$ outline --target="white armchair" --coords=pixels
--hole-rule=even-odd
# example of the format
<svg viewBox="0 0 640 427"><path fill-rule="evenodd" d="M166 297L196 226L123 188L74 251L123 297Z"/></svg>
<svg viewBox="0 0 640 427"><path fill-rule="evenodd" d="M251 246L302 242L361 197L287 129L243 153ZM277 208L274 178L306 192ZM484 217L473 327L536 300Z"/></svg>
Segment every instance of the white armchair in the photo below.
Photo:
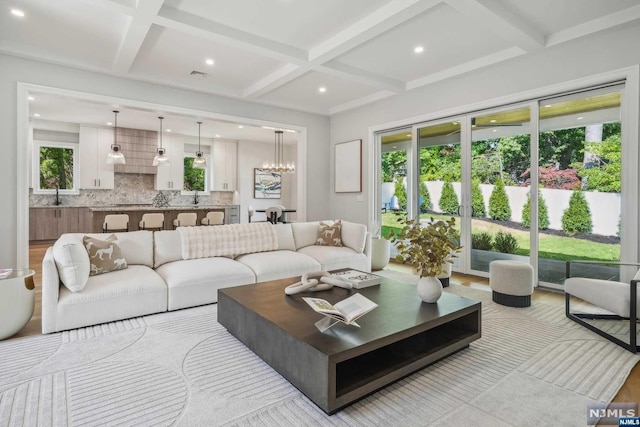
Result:
<svg viewBox="0 0 640 427"><path fill-rule="evenodd" d="M640 281L640 269L629 283L608 280L579 277L571 277L571 264L579 264L630 266L640 267L639 263L628 263L589 261L566 261L566 278L564 283L566 316L570 319L596 333L610 341L636 354L640 349L637 344L636 325L638 314L637 310L640 302L637 286ZM583 319L590 319L629 320L629 341L626 342L597 327L593 324ZM580 299L609 312L609 314L582 312L572 312L571 307L572 296Z"/></svg>

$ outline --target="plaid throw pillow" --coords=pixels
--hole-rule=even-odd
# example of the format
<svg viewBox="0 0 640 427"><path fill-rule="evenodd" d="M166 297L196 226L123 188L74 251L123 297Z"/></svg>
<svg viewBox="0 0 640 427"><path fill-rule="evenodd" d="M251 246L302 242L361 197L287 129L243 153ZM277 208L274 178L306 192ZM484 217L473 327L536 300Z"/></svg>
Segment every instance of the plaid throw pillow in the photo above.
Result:
<svg viewBox="0 0 640 427"><path fill-rule="evenodd" d="M318 231L318 235L316 241L316 245L327 246L343 246L342 242L341 233L341 224L340 220L336 220L332 225L321 223Z"/></svg>
<svg viewBox="0 0 640 427"><path fill-rule="evenodd" d="M105 240L83 236L83 243L89 255L90 269L90 276L106 273L127 268L127 263L119 247L116 242L117 238L113 233Z"/></svg>

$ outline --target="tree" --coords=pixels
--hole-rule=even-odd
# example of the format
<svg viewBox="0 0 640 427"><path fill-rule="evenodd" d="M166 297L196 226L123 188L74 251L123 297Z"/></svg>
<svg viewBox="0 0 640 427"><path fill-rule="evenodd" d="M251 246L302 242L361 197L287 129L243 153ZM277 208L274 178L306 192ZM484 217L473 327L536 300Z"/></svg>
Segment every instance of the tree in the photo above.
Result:
<svg viewBox="0 0 640 427"><path fill-rule="evenodd" d="M383 182L393 182L397 176L406 176L406 169L407 159L405 150L400 150L398 151L393 151L382 153L381 169L383 178L384 178Z"/></svg>
<svg viewBox="0 0 640 427"><path fill-rule="evenodd" d="M39 151L40 159L40 189L69 189L73 187L73 149L68 148L41 146Z"/></svg>
<svg viewBox="0 0 640 427"><path fill-rule="evenodd" d="M193 158L189 157L184 157L184 190L191 191L205 191L205 169L193 168Z"/></svg>
<svg viewBox="0 0 640 427"><path fill-rule="evenodd" d="M483 195L480 188L480 184L478 180L472 180L471 194L472 196L472 217L485 217L486 215L485 205Z"/></svg>
<svg viewBox="0 0 640 427"><path fill-rule="evenodd" d="M407 204L407 195L406 190L404 186L404 180L402 177L398 177L395 182L394 194L398 199L399 205L402 210L406 210Z"/></svg>
<svg viewBox="0 0 640 427"><path fill-rule="evenodd" d="M443 213L452 214L457 214L459 206L459 202L453 186L450 182L445 182L443 186L441 196L439 202L440 209Z"/></svg>
<svg viewBox="0 0 640 427"><path fill-rule="evenodd" d="M538 229L547 229L549 225L549 221L547 208L546 203L541 193L538 196ZM529 228L531 224L530 219L530 195L527 195L527 200L523 208L522 215L522 226Z"/></svg>
<svg viewBox="0 0 640 427"><path fill-rule="evenodd" d="M430 209L431 205L430 194L425 182L424 183L421 179L419 192L420 202L420 212L423 213L427 212Z"/></svg>
<svg viewBox="0 0 640 427"><path fill-rule="evenodd" d="M621 139L619 134L608 137L604 142L589 142L585 143L585 151L590 153L590 167L583 165L578 168L578 172L584 179L584 189L587 190L618 193L621 192Z"/></svg>
<svg viewBox="0 0 640 427"><path fill-rule="evenodd" d="M511 211L507 194L502 180L498 179L495 184L489 200L489 216L493 219L503 221L509 220L511 216Z"/></svg>
<svg viewBox="0 0 640 427"><path fill-rule="evenodd" d="M563 230L566 234L573 235L577 233L590 233L592 229L592 224L590 211L586 199L581 191L574 191L569 201L569 206L563 213L561 221Z"/></svg>
<svg viewBox="0 0 640 427"><path fill-rule="evenodd" d="M573 190L581 188L581 182L577 174L578 170L573 168L563 169L557 169L554 167L541 167L538 168L538 176L541 188L545 188L560 189ZM525 186L530 185L531 180L529 176L530 172L529 168L523 173L523 177L527 176L526 180L520 185Z"/></svg>

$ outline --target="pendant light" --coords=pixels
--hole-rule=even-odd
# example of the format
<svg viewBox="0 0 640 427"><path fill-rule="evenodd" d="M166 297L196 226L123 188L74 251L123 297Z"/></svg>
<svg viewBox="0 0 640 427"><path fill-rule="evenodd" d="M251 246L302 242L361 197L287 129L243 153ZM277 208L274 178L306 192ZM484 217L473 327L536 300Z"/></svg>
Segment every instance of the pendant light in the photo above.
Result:
<svg viewBox="0 0 640 427"><path fill-rule="evenodd" d="M196 156L193 161L193 168L202 169L206 169L207 167L206 159L204 156L203 152L201 151L200 136L201 126L202 122L198 121L198 151L196 152Z"/></svg>
<svg viewBox="0 0 640 427"><path fill-rule="evenodd" d="M160 120L160 146L157 150L157 154L155 156L153 160L152 166L169 166L169 159L167 155L166 156L166 151L163 147L162 140L163 139L162 124L164 117L158 117Z"/></svg>
<svg viewBox="0 0 640 427"><path fill-rule="evenodd" d="M107 164L122 165L126 163L125 158L121 150L121 146L117 142L117 130L118 132L117 123L117 116L120 111L114 110L113 113L115 114L114 125L114 142L111 146L111 150L108 155L106 161Z"/></svg>
<svg viewBox="0 0 640 427"><path fill-rule="evenodd" d="M283 138L284 132L281 130L275 130L274 155L274 162L270 163L267 161L263 163L263 169L269 172L284 173L291 173L295 172L295 167L294 163L285 163L284 156L284 143Z"/></svg>

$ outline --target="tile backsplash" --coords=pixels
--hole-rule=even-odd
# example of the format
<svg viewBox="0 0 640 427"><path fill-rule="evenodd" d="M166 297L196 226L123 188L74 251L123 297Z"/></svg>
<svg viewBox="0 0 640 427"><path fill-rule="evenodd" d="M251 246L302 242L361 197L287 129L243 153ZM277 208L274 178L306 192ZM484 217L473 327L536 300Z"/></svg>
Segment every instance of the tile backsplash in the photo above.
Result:
<svg viewBox="0 0 640 427"><path fill-rule="evenodd" d="M80 190L80 195L61 195L62 206L109 206L125 204L150 204L159 191L154 189L155 185L155 176L146 174L131 174L115 173L114 178L114 190ZM233 192L210 192L209 195L198 195L199 203L205 205L224 205L233 204ZM171 205L179 206L193 204L194 196L182 196L180 190L162 191L169 199ZM29 201L29 206L49 206L54 204L55 195L34 195L30 190Z"/></svg>

